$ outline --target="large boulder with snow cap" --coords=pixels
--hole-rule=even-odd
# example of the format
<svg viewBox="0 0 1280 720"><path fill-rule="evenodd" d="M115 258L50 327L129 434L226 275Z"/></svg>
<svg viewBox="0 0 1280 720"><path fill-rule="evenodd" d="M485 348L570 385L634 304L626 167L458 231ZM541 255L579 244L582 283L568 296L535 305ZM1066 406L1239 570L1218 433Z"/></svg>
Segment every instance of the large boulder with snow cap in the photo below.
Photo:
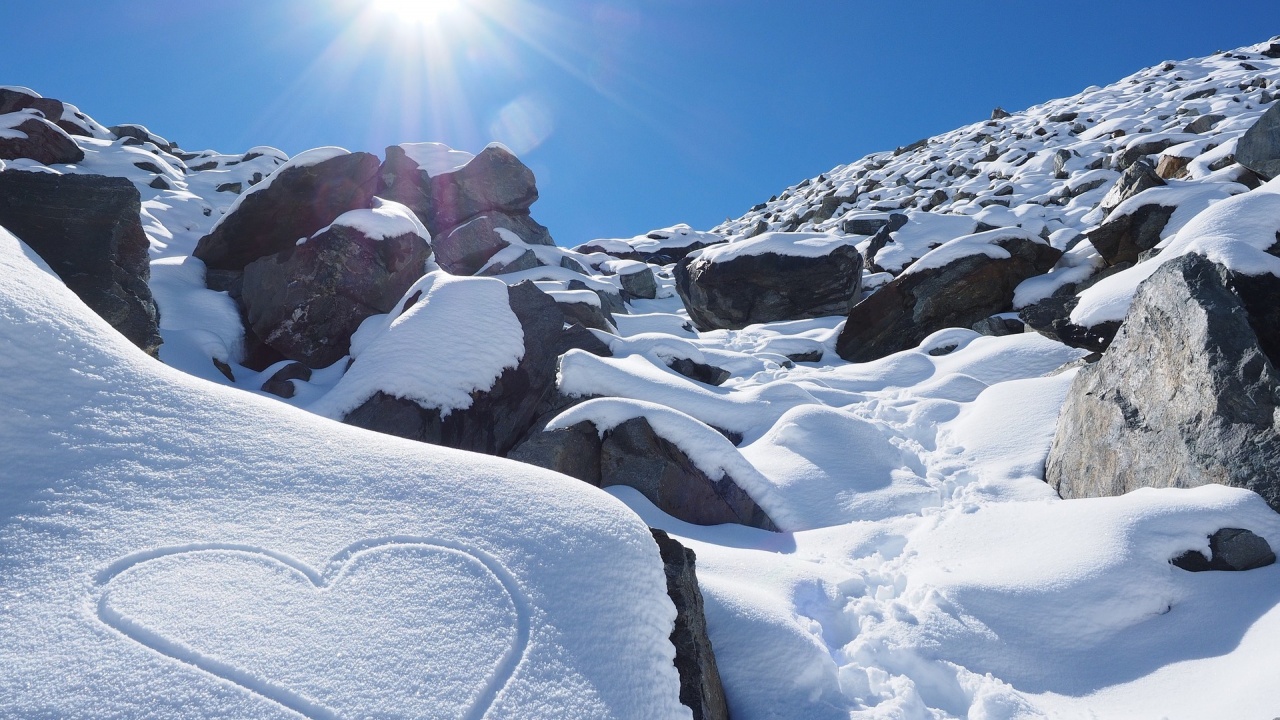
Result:
<svg viewBox="0 0 1280 720"><path fill-rule="evenodd" d="M375 199L375 209L348 211L306 241L277 254L255 260L245 267L240 299L250 325L258 338L283 356L311 367L325 367L347 355L352 333L371 315L390 312L406 290L423 275L431 250L425 228L407 208L396 203Z"/></svg>
<svg viewBox="0 0 1280 720"><path fill-rule="evenodd" d="M1245 133L1237 143L1235 155L1237 161L1263 178L1270 179L1280 176L1280 103L1274 103Z"/></svg>
<svg viewBox="0 0 1280 720"><path fill-rule="evenodd" d="M499 211L492 211L473 218L442 235L433 236L437 262L448 272L459 275L471 275L483 268L497 253L508 248L531 244L544 245L549 237L547 230L528 215L512 215Z"/></svg>
<svg viewBox="0 0 1280 720"><path fill-rule="evenodd" d="M64 130L32 110L0 115L0 160L9 160L23 158L30 159L45 165L81 162L84 158L84 153Z"/></svg>
<svg viewBox="0 0 1280 720"><path fill-rule="evenodd" d="M1246 488L1257 492L1280 512L1280 371L1280 333L1276 321L1280 306L1280 278L1267 274L1252 276L1236 274L1196 253L1189 253L1166 262L1140 286L1123 324L1101 361L1079 370L1062 410L1046 470L1046 480L1065 498L1118 495L1142 487L1190 487L1214 483Z"/></svg>
<svg viewBox="0 0 1280 720"><path fill-rule="evenodd" d="M862 257L848 238L833 235L814 233L766 233L746 240L714 246L693 252L675 267L676 288L693 322L701 330L742 328L750 324L845 314L857 300L860 289Z"/></svg>
<svg viewBox="0 0 1280 720"><path fill-rule="evenodd" d="M148 285L150 276L149 243L141 223L141 199L138 191L128 179L93 175L70 175L9 171L0 173L0 223L39 254L81 300L143 351L156 356L160 345L158 308Z"/></svg>
<svg viewBox="0 0 1280 720"><path fill-rule="evenodd" d="M284 251L295 245L299 239L310 237L347 211L369 208L378 187L379 158L367 153L349 153L338 148L318 148L298 155L250 190L239 197L227 213L197 245L193 254L212 270L239 271L256 259Z"/></svg>
<svg viewBox="0 0 1280 720"><path fill-rule="evenodd" d="M837 342L837 353L846 360L864 362L914 347L930 334L948 327L969 327L985 318L1011 309L1015 289L1022 281L1050 270L1063 253L1038 237L1020 228L992 230L955 239L924 255L899 276L853 307Z"/></svg>

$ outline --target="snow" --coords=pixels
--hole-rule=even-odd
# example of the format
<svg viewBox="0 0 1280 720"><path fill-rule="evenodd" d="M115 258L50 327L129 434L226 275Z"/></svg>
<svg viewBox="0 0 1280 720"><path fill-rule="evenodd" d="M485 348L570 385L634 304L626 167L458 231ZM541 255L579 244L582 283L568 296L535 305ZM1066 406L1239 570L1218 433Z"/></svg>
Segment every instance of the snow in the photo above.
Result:
<svg viewBox="0 0 1280 720"><path fill-rule="evenodd" d="M0 418L5 474L0 487L0 648L0 692L7 715L294 717L288 707L315 717L409 713L424 717L457 717L468 712L540 718L550 706L562 717L689 717L676 700L678 684L668 636L674 616L659 559L646 527L620 504L592 487L536 468L369 433L186 376L139 353L78 301L12 237L0 231L4 353L7 412Z"/></svg>
<svg viewBox="0 0 1280 720"><path fill-rule="evenodd" d="M475 157L471 153L453 149L441 143L430 142L420 143L403 143L398 146L404 150L407 157L418 165L420 169L432 177L457 171L469 163Z"/></svg>
<svg viewBox="0 0 1280 720"><path fill-rule="evenodd" d="M939 269L962 258L977 255L984 255L993 259L1007 259L1011 257L1010 253L998 244L1005 240L1020 239L1034 243L1047 245L1048 243L1034 234L1024 230L1004 228L959 237L948 241L923 255L906 269L900 276L930 269Z"/></svg>
<svg viewBox="0 0 1280 720"><path fill-rule="evenodd" d="M313 238L336 226L353 228L371 240L380 241L407 235L416 235L427 242L431 241L430 233L409 207L399 203L375 197L373 209L356 209L345 212L337 218L328 226L312 234Z"/></svg>
<svg viewBox="0 0 1280 720"><path fill-rule="evenodd" d="M318 414L338 420L379 392L413 401L424 407L440 409L442 417L457 409L466 409L472 405L472 393L489 389L505 369L516 367L524 352L524 335L521 325L510 308L506 283L496 279L455 277L437 269L411 286L393 314L382 316L382 328L361 331L376 333L372 340L362 336L359 350L353 346L354 363L333 390L309 408ZM418 299L405 309L406 303L417 295Z"/></svg>
<svg viewBox="0 0 1280 720"><path fill-rule="evenodd" d="M710 262L728 262L740 257L772 254L780 256L810 258L825 257L838 247L854 244L856 237L844 237L832 234L807 233L769 232L748 239L715 245L695 251L689 255Z"/></svg>

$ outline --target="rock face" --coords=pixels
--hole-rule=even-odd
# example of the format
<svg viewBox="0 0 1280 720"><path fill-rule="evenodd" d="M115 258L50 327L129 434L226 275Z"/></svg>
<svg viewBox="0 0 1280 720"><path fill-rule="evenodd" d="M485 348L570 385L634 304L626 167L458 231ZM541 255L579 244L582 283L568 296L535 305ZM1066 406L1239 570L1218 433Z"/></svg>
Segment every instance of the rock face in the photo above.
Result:
<svg viewBox="0 0 1280 720"><path fill-rule="evenodd" d="M1046 336L1070 346L1101 352L1106 349L1115 336L1120 324L1116 322L1105 322L1095 326L1087 327L1078 325L1070 321L1070 315L1080 300L1073 292L1048 298L1019 310L1019 316L1029 327Z"/></svg>
<svg viewBox="0 0 1280 720"><path fill-rule="evenodd" d="M630 268L619 273L619 280L623 291L634 298L647 299L656 299L658 287L656 278L650 266L644 265L634 268Z"/></svg>
<svg viewBox="0 0 1280 720"><path fill-rule="evenodd" d="M1136 263L1140 254L1154 247L1160 242L1162 232L1177 208L1152 203L1144 205L1122 216L1109 218L1100 226L1087 233L1088 239L1110 267L1124 262Z"/></svg>
<svg viewBox="0 0 1280 720"><path fill-rule="evenodd" d="M527 215L512 215L499 211L493 211L472 218L443 234L433 234L436 260L444 270L456 275L471 275L476 273L497 253L511 246L509 238L513 237L530 244L551 244L547 230Z"/></svg>
<svg viewBox="0 0 1280 720"><path fill-rule="evenodd" d="M0 173L0 223L31 247L88 306L146 353L156 356L162 341L158 329L158 309L150 290L149 243L140 221L140 194L128 179L90 175L59 175L10 171Z"/></svg>
<svg viewBox="0 0 1280 720"><path fill-rule="evenodd" d="M91 136L87 128L74 120L75 116L65 118L67 107L62 101L21 92L14 88L0 88L0 115L31 109L39 112L44 118L70 135Z"/></svg>
<svg viewBox="0 0 1280 720"><path fill-rule="evenodd" d="M302 244L252 262L246 266L240 298L252 330L261 340L287 358L312 367L326 367L348 354L351 334L371 315L390 312L404 293L423 273L432 248L414 232L380 240L371 239L357 228L335 224Z"/></svg>
<svg viewBox="0 0 1280 720"><path fill-rule="evenodd" d="M1210 557L1206 558L1200 551L1189 551L1171 560L1172 564L1185 570L1195 572L1211 570L1228 571L1244 571L1274 564L1276 556L1265 539L1246 529L1236 528L1223 528L1209 536Z"/></svg>
<svg viewBox="0 0 1280 720"><path fill-rule="evenodd" d="M697 254L676 264L674 273L676 288L693 322L700 330L737 329L756 323L809 318L847 313L857 300L860 291L862 258L853 244L835 247L828 255L812 258L766 253L758 255L740 255L721 262Z"/></svg>
<svg viewBox="0 0 1280 720"><path fill-rule="evenodd" d="M0 160L27 158L46 165L65 163L76 163L84 160L84 153L63 129L43 118L31 116L10 128L26 135L26 138L9 138L0 136Z"/></svg>
<svg viewBox="0 0 1280 720"><path fill-rule="evenodd" d="M668 593L677 609L677 618L670 639L676 650L675 664L680 677L680 702L691 709L694 720L729 720L728 708L710 640L707 634L703 600L696 578L696 557L694 552L673 539L662 530L650 528L663 560Z"/></svg>
<svg viewBox="0 0 1280 720"><path fill-rule="evenodd" d="M1272 507L1280 511L1280 435L1275 424L1280 400L1280 376L1276 370L1277 330L1273 320L1280 295L1280 279L1267 275L1256 277L1236 276L1199 255L1186 255L1167 262L1141 285L1112 345L1098 363L1080 369L1064 404L1046 470L1046 480L1065 498L1119 495L1140 487L1187 487L1217 483L1250 489L1261 495Z"/></svg>
<svg viewBox="0 0 1280 720"><path fill-rule="evenodd" d="M301 238L309 237L347 211L370 207L378 185L379 158L367 153L349 153L311 165L283 168L271 181L269 185L242 195L233 208L209 234L200 239L194 253L210 270L239 271L256 259L288 250Z"/></svg>
<svg viewBox="0 0 1280 720"><path fill-rule="evenodd" d="M1280 175L1280 102L1271 106L1239 140L1236 147L1235 156L1237 161L1264 179L1271 179Z"/></svg>
<svg viewBox="0 0 1280 720"><path fill-rule="evenodd" d="M1104 214L1108 214L1125 201L1148 189L1166 185L1165 181L1158 175L1154 166L1144 159L1140 159L1126 167L1114 185L1108 192L1101 202L1100 207Z"/></svg>
<svg viewBox="0 0 1280 720"><path fill-rule="evenodd" d="M904 273L852 308L836 346L839 355L850 362L866 362L915 346L934 331L949 327L970 327L990 316L1010 310L1015 289L1023 280L1050 270L1063 253L1046 244L1015 233L991 241L1009 254L1008 258L993 258L981 253L960 257L942 266Z"/></svg>
<svg viewBox="0 0 1280 720"><path fill-rule="evenodd" d="M472 405L466 409L454 410L442 418L439 408L424 408L411 401L379 392L342 419L346 423L371 430L434 444L504 456L528 430L542 401L554 387L559 345L565 320L554 300L526 281L509 288L509 302L522 327L524 335L524 353L516 367L507 369L488 390L474 392Z"/></svg>

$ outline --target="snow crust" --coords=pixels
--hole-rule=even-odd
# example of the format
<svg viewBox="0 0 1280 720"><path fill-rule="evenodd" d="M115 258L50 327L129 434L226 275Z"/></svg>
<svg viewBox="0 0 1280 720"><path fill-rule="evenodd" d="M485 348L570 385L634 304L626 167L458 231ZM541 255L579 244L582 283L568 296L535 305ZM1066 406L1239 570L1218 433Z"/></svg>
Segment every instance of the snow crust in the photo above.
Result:
<svg viewBox="0 0 1280 720"><path fill-rule="evenodd" d="M411 234L416 235L429 243L431 239L430 233L409 207L399 203L374 197L374 208L347 211L334 220L332 224L316 232L312 237L316 237L334 226L340 226L353 228L372 240L380 241Z"/></svg>

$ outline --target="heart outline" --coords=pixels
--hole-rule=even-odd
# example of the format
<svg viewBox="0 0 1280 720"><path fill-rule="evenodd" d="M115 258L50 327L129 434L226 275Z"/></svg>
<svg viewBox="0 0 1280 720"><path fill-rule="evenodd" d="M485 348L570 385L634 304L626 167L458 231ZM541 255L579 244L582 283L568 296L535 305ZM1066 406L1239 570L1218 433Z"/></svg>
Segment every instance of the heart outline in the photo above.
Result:
<svg viewBox="0 0 1280 720"><path fill-rule="evenodd" d="M404 547L435 549L459 554L481 564L507 593L516 616L516 637L488 679L470 710L463 717L467 720L481 720L512 677L527 651L530 634L530 603L511 571L498 560L487 553L450 540L403 535L358 540L330 557L322 573L289 555L258 546L238 543L196 543L156 548L131 553L113 562L94 577L98 590L97 615L100 622L120 636L174 661L193 667L222 681L229 682L311 720L338 720L338 713L286 687L252 675L232 665L170 640L112 609L108 602L108 589L112 580L128 571L152 561L180 555L213 552L236 552L265 557L300 573L318 590L327 590L348 564L361 554L387 548Z"/></svg>

